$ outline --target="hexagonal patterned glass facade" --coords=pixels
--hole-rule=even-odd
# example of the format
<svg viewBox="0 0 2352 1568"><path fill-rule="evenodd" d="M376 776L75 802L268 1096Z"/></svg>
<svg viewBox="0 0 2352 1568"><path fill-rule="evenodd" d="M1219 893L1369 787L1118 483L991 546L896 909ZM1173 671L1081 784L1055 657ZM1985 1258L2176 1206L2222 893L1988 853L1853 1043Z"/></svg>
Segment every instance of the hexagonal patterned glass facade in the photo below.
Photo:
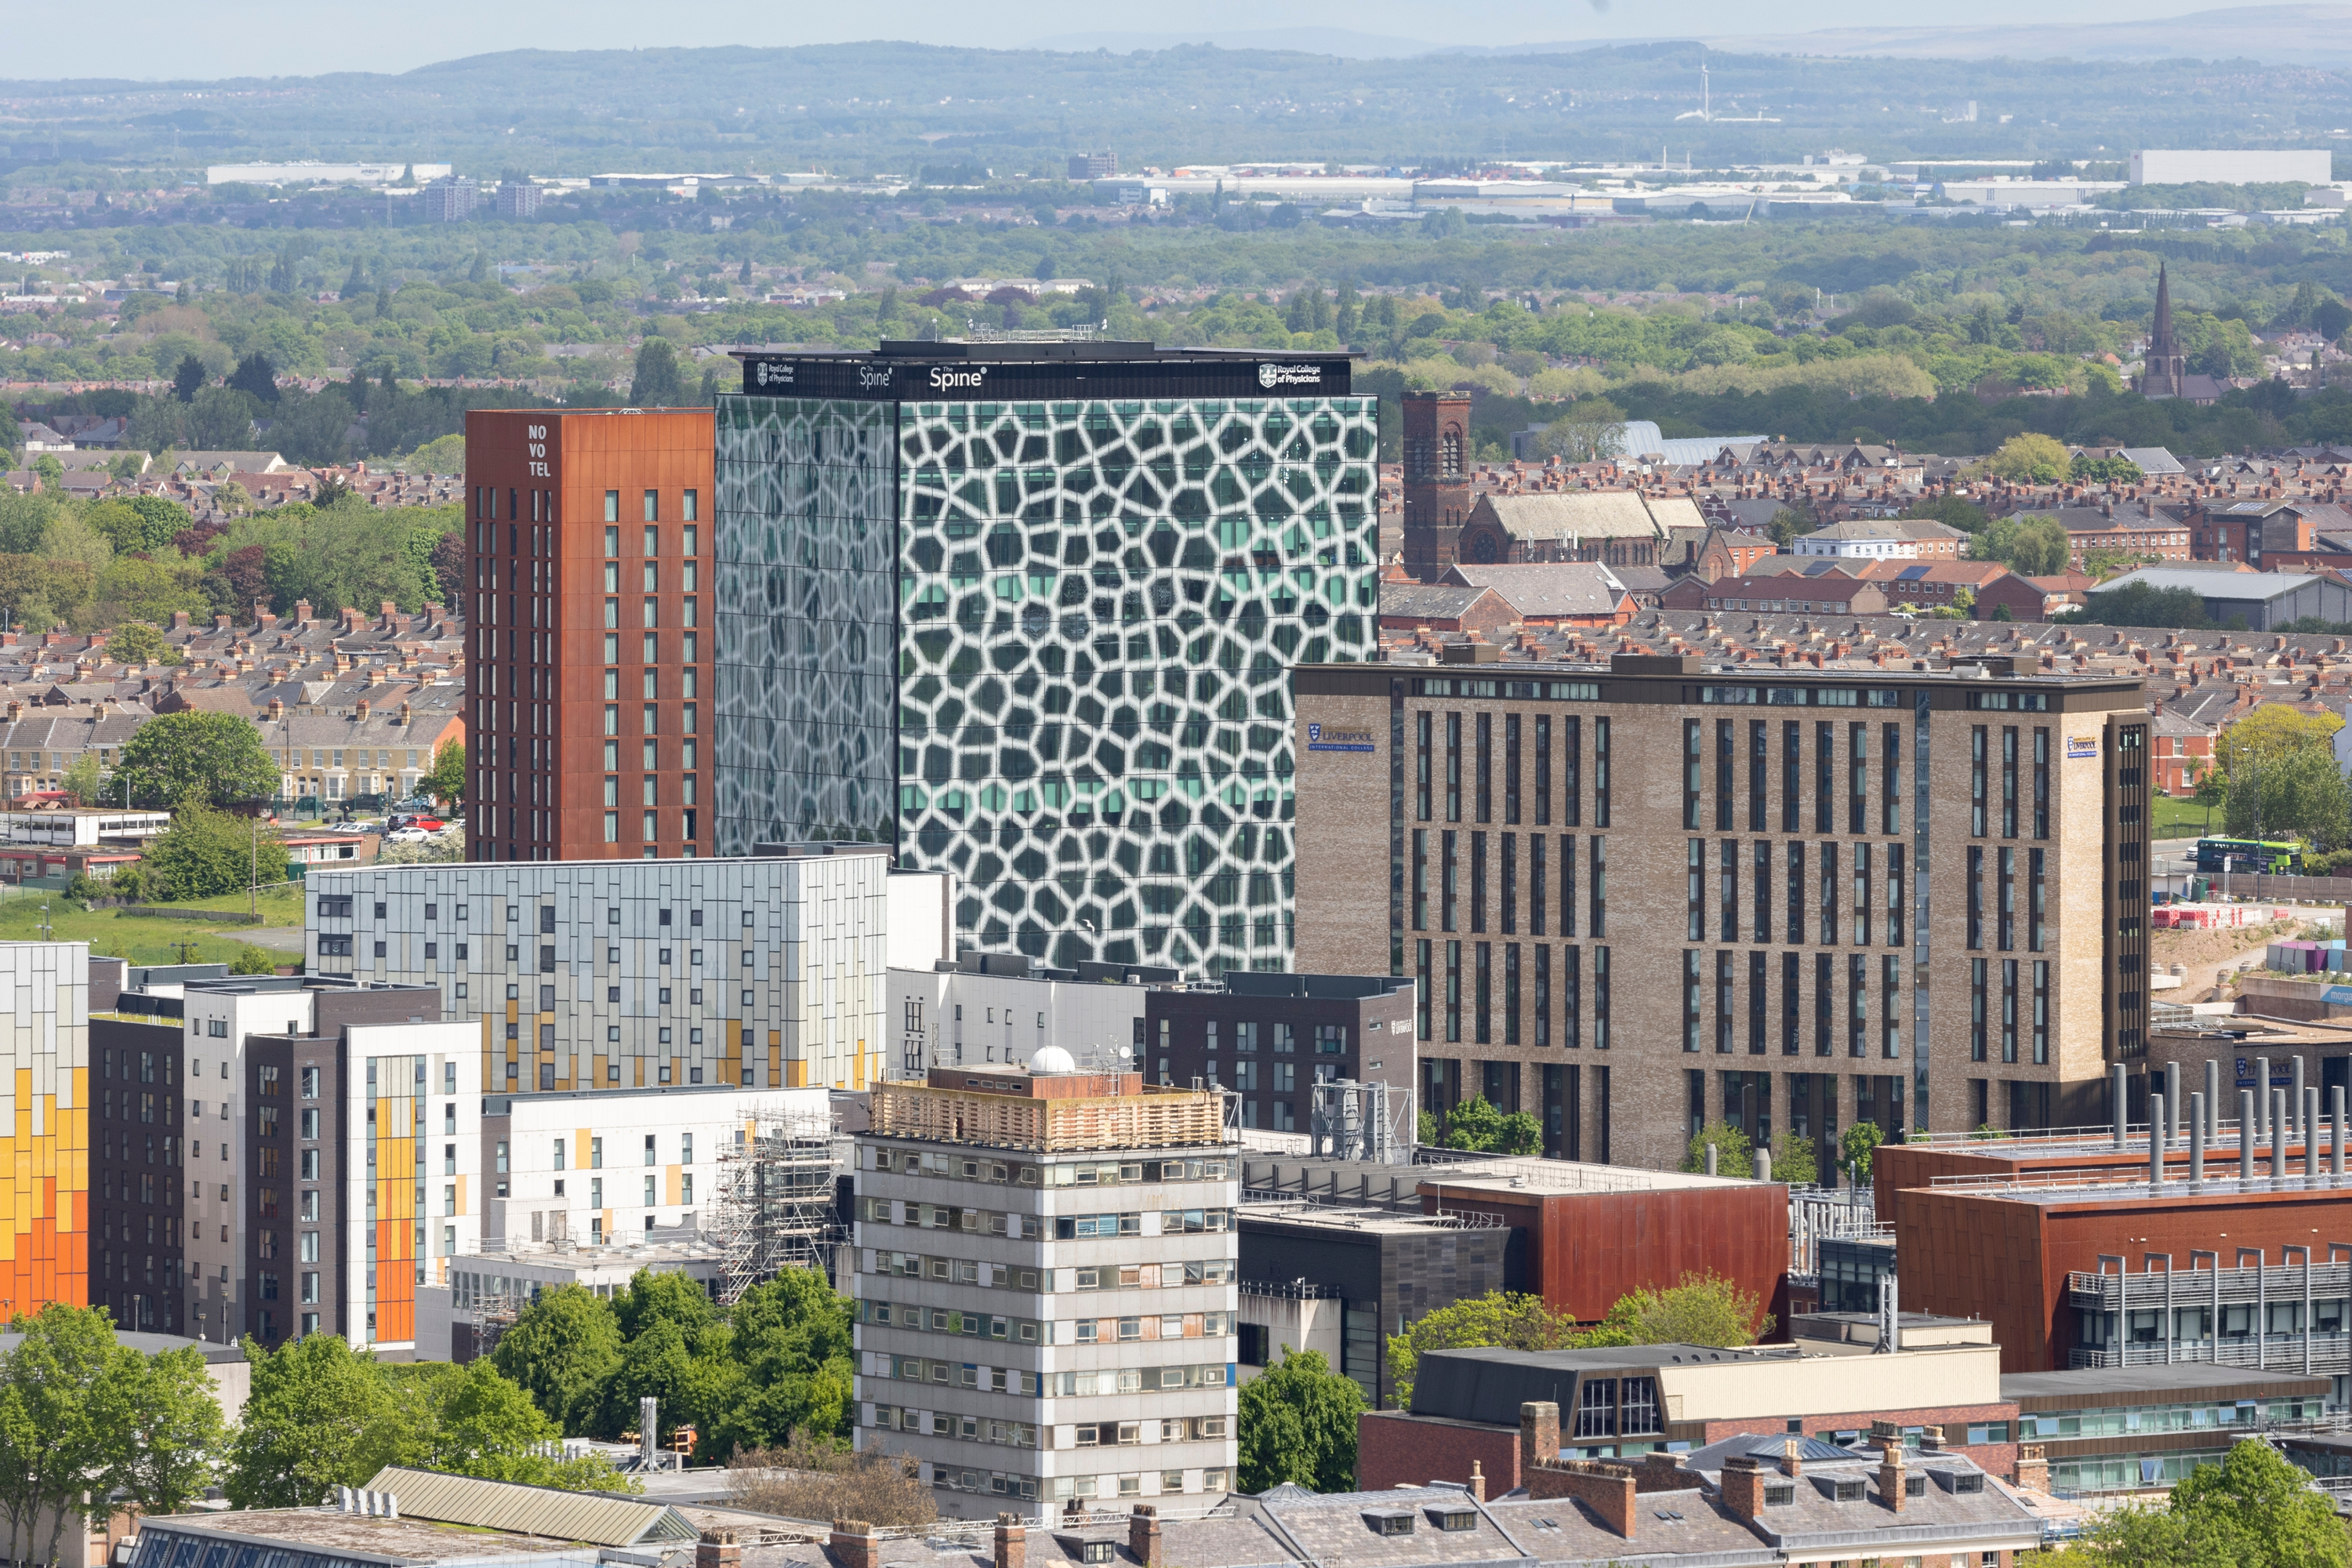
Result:
<svg viewBox="0 0 2352 1568"><path fill-rule="evenodd" d="M890 837L904 868L953 869L961 883L957 927L985 949L1015 949L1062 965L1096 958L1209 970L1289 966L1294 736L1288 666L1368 656L1377 612L1373 399L1348 396L870 403L747 395L722 397L719 413L718 851L740 855L761 839Z"/></svg>

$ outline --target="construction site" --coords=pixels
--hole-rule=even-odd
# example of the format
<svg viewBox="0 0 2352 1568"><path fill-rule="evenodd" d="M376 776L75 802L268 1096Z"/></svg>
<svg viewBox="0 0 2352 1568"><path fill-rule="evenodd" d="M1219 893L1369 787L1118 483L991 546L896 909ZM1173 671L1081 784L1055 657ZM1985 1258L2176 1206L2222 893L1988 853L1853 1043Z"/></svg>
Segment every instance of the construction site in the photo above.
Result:
<svg viewBox="0 0 2352 1568"><path fill-rule="evenodd" d="M850 1140L829 1110L809 1110L782 1101L753 1105L720 1152L709 1197L680 1226L656 1227L605 1242L562 1237L541 1243L510 1243L452 1263L446 1285L420 1289L419 1353L437 1356L445 1342L452 1359L464 1361L488 1354L524 1310L547 1292L573 1283L605 1300L625 1289L638 1270L684 1273L722 1306L733 1306L750 1288L791 1268L814 1268L835 1275L835 1254L848 1235L836 1202L836 1178L850 1167Z"/></svg>

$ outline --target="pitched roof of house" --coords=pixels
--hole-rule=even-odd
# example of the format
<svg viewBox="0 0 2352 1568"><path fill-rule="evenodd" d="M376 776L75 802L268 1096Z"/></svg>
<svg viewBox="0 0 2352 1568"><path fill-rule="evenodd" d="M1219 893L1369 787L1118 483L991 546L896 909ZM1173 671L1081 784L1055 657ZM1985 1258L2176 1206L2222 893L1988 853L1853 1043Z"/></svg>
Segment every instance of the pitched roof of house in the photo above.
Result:
<svg viewBox="0 0 2352 1568"><path fill-rule="evenodd" d="M1602 616L1613 614L1628 594L1619 572L1597 563L1553 563L1491 565L1457 564L1448 569L1445 579L1494 589L1523 616Z"/></svg>

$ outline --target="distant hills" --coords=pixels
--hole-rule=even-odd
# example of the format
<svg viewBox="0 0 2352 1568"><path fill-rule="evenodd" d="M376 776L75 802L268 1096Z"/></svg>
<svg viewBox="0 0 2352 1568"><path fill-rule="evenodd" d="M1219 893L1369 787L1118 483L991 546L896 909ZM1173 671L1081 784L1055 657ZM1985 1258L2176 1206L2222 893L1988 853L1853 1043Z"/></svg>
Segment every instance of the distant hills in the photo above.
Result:
<svg viewBox="0 0 2352 1568"><path fill-rule="evenodd" d="M1802 32L1689 37L1713 49L1746 55L1972 60L2000 58L2120 61L2139 59L2252 60L2333 69L2352 67L2352 4L2287 4L2233 7L2128 22L1852 26ZM1486 46L1452 45L1335 28L1302 27L1264 30L1203 29L1186 32L1106 31L1038 38L1030 47L1041 49L1128 54L1205 43L1223 49L1292 52L1363 59L1391 59L1432 56L1508 56L1559 54L1667 40L1668 36L1587 37Z"/></svg>

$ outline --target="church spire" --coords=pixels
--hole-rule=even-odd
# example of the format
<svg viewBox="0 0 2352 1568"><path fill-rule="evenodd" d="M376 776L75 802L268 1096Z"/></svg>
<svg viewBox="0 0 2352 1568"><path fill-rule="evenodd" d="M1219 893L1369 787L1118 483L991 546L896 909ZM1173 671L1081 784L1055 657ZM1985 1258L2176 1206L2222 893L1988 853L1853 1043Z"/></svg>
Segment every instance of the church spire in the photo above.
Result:
<svg viewBox="0 0 2352 1568"><path fill-rule="evenodd" d="M2168 290L2168 278L2166 265L2160 260L2158 283L2148 352L2152 355L2170 356L2176 352L2173 334Z"/></svg>

